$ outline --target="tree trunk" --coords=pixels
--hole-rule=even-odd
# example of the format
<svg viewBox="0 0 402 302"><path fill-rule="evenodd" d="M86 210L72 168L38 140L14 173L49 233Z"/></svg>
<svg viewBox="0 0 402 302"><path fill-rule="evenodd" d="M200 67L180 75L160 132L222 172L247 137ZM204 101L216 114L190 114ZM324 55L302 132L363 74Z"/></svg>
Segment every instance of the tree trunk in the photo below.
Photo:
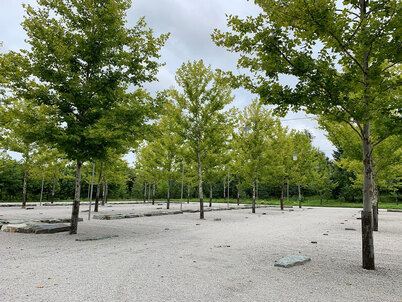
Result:
<svg viewBox="0 0 402 302"><path fill-rule="evenodd" d="M143 197L143 201L145 204L146 200L147 186L146 182L144 182L144 186Z"/></svg>
<svg viewBox="0 0 402 302"><path fill-rule="evenodd" d="M282 211L284 208L284 179L281 184L281 192L280 205Z"/></svg>
<svg viewBox="0 0 402 302"><path fill-rule="evenodd" d="M109 189L107 183L107 179L105 176L105 196L104 194L103 198L105 201L104 203L102 199L102 205L106 205L104 204L107 203L108 193L109 195Z"/></svg>
<svg viewBox="0 0 402 302"><path fill-rule="evenodd" d="M301 201L302 203L301 185L299 184L298 184L298 196L299 208L302 208Z"/></svg>
<svg viewBox="0 0 402 302"><path fill-rule="evenodd" d="M23 185L23 195L22 204L22 208L25 208L26 207L27 197L27 185L28 175L28 171L26 171L24 172Z"/></svg>
<svg viewBox="0 0 402 302"><path fill-rule="evenodd" d="M167 198L167 209L171 208L170 207L170 191L171 183L170 179L168 179L168 183Z"/></svg>
<svg viewBox="0 0 402 302"><path fill-rule="evenodd" d="M240 180L238 181L237 190L237 204L239 207L240 199Z"/></svg>
<svg viewBox="0 0 402 302"><path fill-rule="evenodd" d="M199 190L200 208L200 219L204 219L204 215L203 200L203 181L202 174L201 159L201 155L199 149L197 153L198 157L198 167L199 185Z"/></svg>
<svg viewBox="0 0 402 302"><path fill-rule="evenodd" d="M103 179L102 185L103 183L103 187L102 200L102 206L106 205L105 204L106 193L106 189L105 176Z"/></svg>
<svg viewBox="0 0 402 302"><path fill-rule="evenodd" d="M151 198L151 188L152 184L150 182L148 185L148 196L147 200L149 201Z"/></svg>
<svg viewBox="0 0 402 302"><path fill-rule="evenodd" d="M190 197L190 186L188 183L187 188L187 203L189 203Z"/></svg>
<svg viewBox="0 0 402 302"><path fill-rule="evenodd" d="M256 201L256 182L257 181L253 180L253 189L252 204L252 213L256 213L255 207Z"/></svg>
<svg viewBox="0 0 402 302"><path fill-rule="evenodd" d="M363 200L362 223L362 249L363 267L364 269L373 270L375 269L374 252L374 244L373 240L371 204L372 199L371 192L372 181L371 160L370 156L371 152L370 139L370 124L363 124L363 135L362 139L363 151L363 163L364 167L363 180Z"/></svg>
<svg viewBox="0 0 402 302"><path fill-rule="evenodd" d="M212 190L213 186L214 185L210 184L210 193L209 191L210 194L209 207L213 207L212 206L213 193Z"/></svg>
<svg viewBox="0 0 402 302"><path fill-rule="evenodd" d="M95 203L94 212L98 212L99 201L100 193L100 186L102 178L103 167L104 163L102 161L100 169L99 176L97 184L96 198Z"/></svg>
<svg viewBox="0 0 402 302"><path fill-rule="evenodd" d="M55 203L54 202L55 196L55 190L57 179L54 175L53 180L51 195L51 204Z"/></svg>
<svg viewBox="0 0 402 302"><path fill-rule="evenodd" d="M155 201L155 195L156 187L155 183L153 183L153 187L152 198L152 205L154 205Z"/></svg>
<svg viewBox="0 0 402 302"><path fill-rule="evenodd" d="M78 221L79 215L80 198L81 182L81 174L82 162L79 160L77 160L76 174L75 191L73 206L72 211L71 221L70 234L77 234Z"/></svg>
<svg viewBox="0 0 402 302"><path fill-rule="evenodd" d="M226 199L226 180L224 180L223 183L223 188L224 186L223 191L223 198Z"/></svg>

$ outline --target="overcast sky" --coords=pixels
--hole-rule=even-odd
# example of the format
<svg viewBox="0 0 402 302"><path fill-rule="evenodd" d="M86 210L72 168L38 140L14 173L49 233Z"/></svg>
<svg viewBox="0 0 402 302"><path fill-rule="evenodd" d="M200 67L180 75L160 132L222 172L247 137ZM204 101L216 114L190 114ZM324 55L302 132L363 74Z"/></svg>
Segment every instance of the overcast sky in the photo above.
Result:
<svg viewBox="0 0 402 302"><path fill-rule="evenodd" d="M159 81L146 86L150 91L164 90L175 84L174 75L182 63L191 60L203 59L205 64L209 64L214 68L219 68L223 70L236 70L237 55L228 52L223 48L218 47L211 41L211 34L215 28L226 30L226 14L238 15L242 17L258 14L259 8L251 2L244 0L134 0L132 6L127 15L129 26L135 24L140 16L145 16L148 26L152 28L156 34L160 34L170 32L170 37L161 53L161 61L167 64L160 69L158 76ZM16 50L26 47L24 40L26 36L20 24L23 20L24 11L21 5L25 3L35 4L35 0L0 0L0 40L4 43L1 51ZM328 157L332 158L332 152L334 148L325 137L323 132L317 128L317 122L304 118L307 116L302 112L297 113L291 113L283 119L283 124L298 130L308 129L314 136L313 144L321 149ZM242 90L234 90L235 99L233 105L239 108L249 105L256 96Z"/></svg>

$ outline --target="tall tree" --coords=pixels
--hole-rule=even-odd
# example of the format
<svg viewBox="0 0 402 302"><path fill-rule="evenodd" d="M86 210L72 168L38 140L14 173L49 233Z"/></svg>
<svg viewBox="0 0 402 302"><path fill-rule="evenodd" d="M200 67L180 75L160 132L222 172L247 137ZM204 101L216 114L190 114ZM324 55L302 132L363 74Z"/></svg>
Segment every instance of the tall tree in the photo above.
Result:
<svg viewBox="0 0 402 302"><path fill-rule="evenodd" d="M265 171L267 182L280 187L281 191L280 204L282 211L284 208L284 191L285 181L289 182L291 174L291 170L293 163L292 157L293 143L292 134L288 131L287 127L282 127L279 120L275 120L272 129L272 141L268 150L267 151L267 160L271 169Z"/></svg>
<svg viewBox="0 0 402 302"><path fill-rule="evenodd" d="M222 111L226 105L230 103L233 99L228 82L219 71L213 71L210 66L206 67L202 60L198 61L184 63L178 70L176 74L176 81L181 90L171 89L169 92L170 97L174 100L178 110L176 117L178 128L178 133L181 135L188 146L192 158L197 162L198 176L198 188L200 203L200 219L204 219L203 200L203 175L205 163L205 158L208 152L212 153L221 148L218 129L225 123L226 119L225 115Z"/></svg>
<svg viewBox="0 0 402 302"><path fill-rule="evenodd" d="M293 133L293 141L292 145L293 155L293 161L291 169L291 178L294 183L298 186L298 200L299 208L303 207L302 206L302 188L307 186L311 183L313 176L312 172L313 172L317 164L315 160L318 152L311 144L312 136L308 131L297 132Z"/></svg>
<svg viewBox="0 0 402 302"><path fill-rule="evenodd" d="M247 184L252 186L253 191L252 200L252 213L255 213L256 209L257 184L258 180L265 179L265 175L264 170L268 170L268 162L267 151L269 150L272 136L272 128L274 121L269 110L263 107L259 100L255 99L252 104L244 108L244 111L238 116L238 131L234 135L233 147L238 149L238 157L242 164L240 174Z"/></svg>
<svg viewBox="0 0 402 302"><path fill-rule="evenodd" d="M29 5L25 6L26 14L23 25L28 37L26 41L30 47L18 53L11 52L5 55L2 71L6 74L8 88L19 98L23 98L38 109L45 108L48 115L43 123L44 127L36 135L36 140L48 143L67 155L69 159L76 161L76 185L70 234L77 233L80 194L81 164L87 160L94 161L105 157L108 149L121 150L141 138L142 132L138 126L143 125L149 119L150 105L141 92L127 93L129 85L140 86L145 82L153 81L160 65L156 61L159 57L158 53L167 38L165 34L156 39L142 18L133 28L126 28L126 12L130 6L129 0L78 1L70 0L62 1L39 0L36 8Z"/></svg>
<svg viewBox="0 0 402 302"><path fill-rule="evenodd" d="M401 132L400 104L400 54L401 2L397 0L380 1L370 0L343 1L341 5L335 0L292 0L288 1L276 0L255 0L256 4L264 11L256 17L249 17L243 20L236 16L228 16L228 24L232 31L228 33L215 32L214 39L217 44L226 47L231 51L240 52L241 56L238 65L251 71L252 76L244 75L236 78L238 83L259 94L264 102L278 105L277 110L283 114L290 108L297 110L302 109L309 113L327 115L338 121L348 124L360 137L362 149L362 160L364 169L362 227L362 247L363 269L375 269L371 206L372 182L371 156L374 148L393 133ZM279 75L290 75L297 78L297 84L293 87L279 82ZM371 135L370 129L373 124L381 130L376 136Z"/></svg>

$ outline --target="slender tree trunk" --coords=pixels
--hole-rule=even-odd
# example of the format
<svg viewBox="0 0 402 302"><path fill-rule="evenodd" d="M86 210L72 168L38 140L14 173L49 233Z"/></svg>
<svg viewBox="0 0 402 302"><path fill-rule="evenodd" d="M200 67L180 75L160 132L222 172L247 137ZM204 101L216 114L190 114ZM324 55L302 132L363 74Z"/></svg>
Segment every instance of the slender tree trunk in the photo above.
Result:
<svg viewBox="0 0 402 302"><path fill-rule="evenodd" d="M362 249L363 267L364 269L375 270L374 247L372 226L371 199L371 188L372 184L371 177L372 172L371 165L371 155L372 151L370 129L370 123L366 122L363 126L363 130L361 134L362 141L364 173L363 174L363 197L362 226ZM368 73L369 75L369 45L364 44L362 53L363 81L364 88L363 95L364 102L368 110L370 111L368 94L369 84ZM360 31L364 34L367 29L367 25L363 22L367 17L367 10L368 0L359 0L360 8L360 19L362 25Z"/></svg>
<svg viewBox="0 0 402 302"><path fill-rule="evenodd" d="M372 181L371 160L370 155L371 151L370 140L370 124L363 124L363 136L362 140L363 148L363 162L364 166L363 181L363 200L362 223L362 249L363 267L364 269L375 270L374 249L373 233L372 228L373 222L371 208L372 197L371 191Z"/></svg>
<svg viewBox="0 0 402 302"><path fill-rule="evenodd" d="M224 187L223 192L223 198L226 199L226 179L224 179L223 184Z"/></svg>
<svg viewBox="0 0 402 302"><path fill-rule="evenodd" d="M52 186L51 197L51 204L55 203L54 202L55 196L55 191L57 180L57 179L54 175L53 180Z"/></svg>
<svg viewBox="0 0 402 302"><path fill-rule="evenodd" d="M26 207L27 197L27 187L28 175L28 171L26 171L24 172L23 185L23 195L22 204L22 208L25 208Z"/></svg>
<svg viewBox="0 0 402 302"><path fill-rule="evenodd" d="M214 185L210 184L210 189L209 187L210 191L209 189L210 196L209 201L209 207L213 207L212 206L213 193L212 188L213 190L213 186Z"/></svg>
<svg viewBox="0 0 402 302"><path fill-rule="evenodd" d="M171 181L172 180L168 179L168 183L167 198L167 209L171 208L170 207L170 193Z"/></svg>
<svg viewBox="0 0 402 302"><path fill-rule="evenodd" d="M237 186L237 203L238 207L240 203L240 184L241 184L239 179Z"/></svg>
<svg viewBox="0 0 402 302"><path fill-rule="evenodd" d="M187 187L187 202L189 205L190 195L190 184L188 184Z"/></svg>
<svg viewBox="0 0 402 302"><path fill-rule="evenodd" d="M197 151L198 159L198 167L199 185L199 190L200 208L200 219L204 219L203 196L203 181L202 174L201 159L201 155L199 150ZM198 140L198 144L199 146L199 142Z"/></svg>
<svg viewBox="0 0 402 302"><path fill-rule="evenodd" d="M94 212L98 212L99 203L100 191L100 186L102 178L103 167L104 163L102 161L100 169L99 176L97 184L96 198L95 203Z"/></svg>
<svg viewBox="0 0 402 302"><path fill-rule="evenodd" d="M72 210L71 223L70 234L77 234L78 223L79 213L80 200L81 180L81 174L82 162L79 160L77 160L76 174L75 191L74 200Z"/></svg>
<svg viewBox="0 0 402 302"><path fill-rule="evenodd" d="M42 205L43 197L44 188L45 174L46 168L44 167L41 186L40 202L40 206Z"/></svg>
<svg viewBox="0 0 402 302"><path fill-rule="evenodd" d="M281 192L280 205L282 211L284 208L284 179L281 184Z"/></svg>
<svg viewBox="0 0 402 302"><path fill-rule="evenodd" d="M152 205L156 204L155 203L155 195L156 187L155 183L153 183L153 187L152 198Z"/></svg>
<svg viewBox="0 0 402 302"><path fill-rule="evenodd" d="M257 181L253 180L253 189L252 204L252 213L256 213L256 208L255 210L256 206L256 182Z"/></svg>
<svg viewBox="0 0 402 302"><path fill-rule="evenodd" d="M105 177L103 177L102 186L103 187L102 192L103 190L102 195L102 206L106 205L105 204L106 190Z"/></svg>
<svg viewBox="0 0 402 302"><path fill-rule="evenodd" d="M147 198L148 202L151 198L151 189L152 185L150 182L148 185L148 200Z"/></svg>
<svg viewBox="0 0 402 302"><path fill-rule="evenodd" d="M143 201L145 204L146 200L147 186L146 182L144 182L144 186L143 197Z"/></svg>
<svg viewBox="0 0 402 302"><path fill-rule="evenodd" d="M227 204L229 208L230 196L230 174L229 169L228 167L228 172L227 187Z"/></svg>
<svg viewBox="0 0 402 302"><path fill-rule="evenodd" d="M298 184L298 196L299 208L302 208L301 201L302 203L301 185L299 184Z"/></svg>
<svg viewBox="0 0 402 302"><path fill-rule="evenodd" d="M105 203L109 202L108 201L108 181L106 177L105 181L106 185L105 199Z"/></svg>

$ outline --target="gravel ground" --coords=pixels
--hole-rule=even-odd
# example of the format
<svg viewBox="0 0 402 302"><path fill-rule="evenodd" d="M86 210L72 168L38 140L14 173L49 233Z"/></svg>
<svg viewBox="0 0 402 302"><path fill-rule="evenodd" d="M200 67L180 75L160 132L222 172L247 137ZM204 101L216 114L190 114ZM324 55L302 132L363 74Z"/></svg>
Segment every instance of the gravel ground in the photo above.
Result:
<svg viewBox="0 0 402 302"><path fill-rule="evenodd" d="M380 231L375 233L376 271L366 271L361 268L361 241L359 209L321 208L307 208L281 211L277 208L261 208L253 215L249 209L213 212L206 212L206 220L199 220L199 213L137 218L110 221L94 220L87 221L87 212L80 212L85 221L80 223L77 236L64 233L38 235L0 232L0 301L343 301L382 301L402 302L402 213L379 212ZM0 219L68 217L71 211L71 206L37 207L31 211L18 208L0 208ZM300 266L285 269L274 267L274 262L287 254L300 254L311 257L312 261ZM165 206L157 205L115 205L101 208L99 213L121 213L150 211ZM118 235L119 237L95 241L78 242L74 239L96 237L106 235ZM88 205L82 205L81 210L88 210ZM180 205L174 204L171 208L178 209ZM185 208L198 206L184 204ZM357 230L344 230L351 227Z"/></svg>

